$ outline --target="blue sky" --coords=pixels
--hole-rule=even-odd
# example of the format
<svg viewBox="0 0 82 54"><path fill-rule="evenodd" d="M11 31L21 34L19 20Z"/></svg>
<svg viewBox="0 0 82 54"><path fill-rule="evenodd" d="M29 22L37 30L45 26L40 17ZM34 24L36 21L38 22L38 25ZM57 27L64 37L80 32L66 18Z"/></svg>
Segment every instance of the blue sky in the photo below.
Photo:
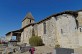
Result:
<svg viewBox="0 0 82 54"><path fill-rule="evenodd" d="M32 13L34 17L36 22L37 22L41 20L50 15L60 12L67 10L78 10L82 9L82 0L0 0L0 36L5 36L5 34L9 31L15 30L21 28L21 22L22 20L28 12L31 12Z"/></svg>

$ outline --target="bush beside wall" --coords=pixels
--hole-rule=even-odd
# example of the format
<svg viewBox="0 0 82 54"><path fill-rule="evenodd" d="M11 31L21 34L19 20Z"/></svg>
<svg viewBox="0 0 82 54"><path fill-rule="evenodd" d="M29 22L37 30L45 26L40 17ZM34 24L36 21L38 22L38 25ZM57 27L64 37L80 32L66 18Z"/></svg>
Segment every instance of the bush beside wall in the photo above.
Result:
<svg viewBox="0 0 82 54"><path fill-rule="evenodd" d="M42 41L41 37L37 36L32 36L29 40L29 44L32 46L42 46L43 45L43 41Z"/></svg>

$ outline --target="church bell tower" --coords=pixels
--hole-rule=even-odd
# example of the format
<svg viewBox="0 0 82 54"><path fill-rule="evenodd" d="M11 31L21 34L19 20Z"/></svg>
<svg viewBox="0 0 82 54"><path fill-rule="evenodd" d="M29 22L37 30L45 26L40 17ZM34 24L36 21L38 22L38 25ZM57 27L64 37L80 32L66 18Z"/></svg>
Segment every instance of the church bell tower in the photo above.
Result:
<svg viewBox="0 0 82 54"><path fill-rule="evenodd" d="M34 18L31 13L30 11L28 14L27 12L27 14L23 20L22 23L22 28L26 26L27 25L32 24L30 23L34 23Z"/></svg>

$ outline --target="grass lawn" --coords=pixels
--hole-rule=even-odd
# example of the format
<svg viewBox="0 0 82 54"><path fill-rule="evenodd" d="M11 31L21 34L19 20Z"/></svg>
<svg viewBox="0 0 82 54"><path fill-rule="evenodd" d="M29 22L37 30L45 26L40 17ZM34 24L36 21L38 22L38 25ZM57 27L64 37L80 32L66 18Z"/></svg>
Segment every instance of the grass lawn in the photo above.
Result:
<svg viewBox="0 0 82 54"><path fill-rule="evenodd" d="M2 45L4 44L0 44L0 48Z"/></svg>

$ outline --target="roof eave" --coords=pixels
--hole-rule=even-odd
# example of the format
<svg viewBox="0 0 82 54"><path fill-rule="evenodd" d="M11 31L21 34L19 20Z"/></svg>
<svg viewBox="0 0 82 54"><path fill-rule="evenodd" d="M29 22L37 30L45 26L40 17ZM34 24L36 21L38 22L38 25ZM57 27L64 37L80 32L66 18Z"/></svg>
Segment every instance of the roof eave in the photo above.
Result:
<svg viewBox="0 0 82 54"><path fill-rule="evenodd" d="M38 24L42 22L51 18L51 17L55 17L59 15L66 14L71 14L76 18L78 15L79 14L75 11L66 11L59 13L51 15L52 16L47 17L44 19L36 23Z"/></svg>

